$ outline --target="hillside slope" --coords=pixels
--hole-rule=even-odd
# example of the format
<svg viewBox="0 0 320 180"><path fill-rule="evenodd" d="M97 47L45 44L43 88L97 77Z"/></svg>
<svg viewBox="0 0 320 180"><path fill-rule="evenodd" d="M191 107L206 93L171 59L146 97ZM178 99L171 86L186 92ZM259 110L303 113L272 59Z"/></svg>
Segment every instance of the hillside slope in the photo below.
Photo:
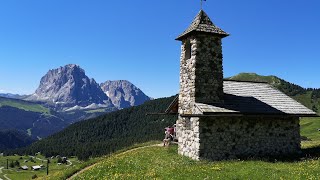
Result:
<svg viewBox="0 0 320 180"><path fill-rule="evenodd" d="M286 81L278 77L274 76L265 76L259 75L255 73L241 73L239 74L226 79L244 81L267 82L272 85L276 88L283 92L287 95L293 98L307 107L311 109L316 112L320 113L320 89L304 88L300 86Z"/></svg>
<svg viewBox="0 0 320 180"><path fill-rule="evenodd" d="M116 154L106 158L93 167L73 179L140 179L316 179L319 177L320 173L319 159L313 159L290 162L272 162L253 160L242 161L238 160L230 161L213 162L203 161L194 161L186 157L180 156L177 153L177 146L172 146L168 148L158 147L152 147L142 148L118 154Z"/></svg>
<svg viewBox="0 0 320 180"><path fill-rule="evenodd" d="M42 138L54 133L58 131L63 127L67 125L65 121L60 118L58 114L39 104L34 103L21 100L5 98L0 97L0 130L13 129L27 133L33 138Z"/></svg>
<svg viewBox="0 0 320 180"><path fill-rule="evenodd" d="M8 149L13 149L23 147L29 145L33 142L36 141L30 137L26 134L18 131L16 130L0 130L0 151Z"/></svg>
<svg viewBox="0 0 320 180"><path fill-rule="evenodd" d="M173 101L174 97L169 98L163 98L146 102L142 105L110 113L90 120L84 121L74 124L60 132L56 134L33 144L29 147L23 150L20 150L20 153L33 154L40 151L47 156L56 155L72 156L76 155L80 159L85 159L91 156L98 156L108 154L129 146L135 143L140 143L152 140L160 140L163 138L164 128L175 123L177 116L146 116L146 113L155 112L164 112L171 102Z"/></svg>

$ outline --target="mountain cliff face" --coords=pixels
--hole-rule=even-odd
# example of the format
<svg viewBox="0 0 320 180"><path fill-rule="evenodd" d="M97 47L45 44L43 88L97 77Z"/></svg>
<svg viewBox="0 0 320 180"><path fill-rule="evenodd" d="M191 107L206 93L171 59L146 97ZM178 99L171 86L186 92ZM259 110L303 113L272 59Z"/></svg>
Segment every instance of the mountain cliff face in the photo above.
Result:
<svg viewBox="0 0 320 180"><path fill-rule="evenodd" d="M56 69L51 70L41 79L40 84L38 88L35 93L25 100L41 101L49 103L57 106L70 107L76 106L76 105L84 107L88 106L92 104L103 104L107 107L114 107L110 99L101 89L94 79L90 79L86 76L85 71L78 66L79 65L70 64L63 67Z"/></svg>
<svg viewBox="0 0 320 180"><path fill-rule="evenodd" d="M138 88L134 85L128 81L124 80L119 80L117 81L105 81L107 82L101 84L101 88L105 93L111 100L114 105L118 108L127 108L133 106L137 106L142 104L147 101L151 100L151 98L146 95Z"/></svg>

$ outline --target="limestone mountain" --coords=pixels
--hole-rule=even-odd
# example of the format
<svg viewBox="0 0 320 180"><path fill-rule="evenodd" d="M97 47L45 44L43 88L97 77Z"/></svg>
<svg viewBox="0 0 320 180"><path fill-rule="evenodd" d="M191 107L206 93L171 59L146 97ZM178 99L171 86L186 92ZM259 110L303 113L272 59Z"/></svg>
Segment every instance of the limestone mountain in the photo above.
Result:
<svg viewBox="0 0 320 180"><path fill-rule="evenodd" d="M94 79L90 79L86 76L85 71L78 66L79 65L70 64L63 67L51 70L41 79L40 84L38 88L35 93L25 99L28 100L45 102L58 108L62 108L78 106L84 107L89 106L93 104L102 104L106 107L114 107L110 99L101 89L98 83Z"/></svg>
<svg viewBox="0 0 320 180"><path fill-rule="evenodd" d="M101 84L101 88L105 93L112 101L113 104L118 108L128 108L128 107L140 105L147 101L151 100L151 98L146 95L138 88L130 82L125 80L118 80L116 81L105 81L107 82Z"/></svg>

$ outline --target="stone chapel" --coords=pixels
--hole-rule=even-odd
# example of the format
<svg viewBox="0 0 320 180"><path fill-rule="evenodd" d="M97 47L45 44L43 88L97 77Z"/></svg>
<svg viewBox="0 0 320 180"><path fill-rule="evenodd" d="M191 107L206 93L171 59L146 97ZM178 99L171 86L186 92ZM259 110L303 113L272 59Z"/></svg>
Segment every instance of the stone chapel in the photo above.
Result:
<svg viewBox="0 0 320 180"><path fill-rule="evenodd" d="M230 35L214 24L203 10L201 10L187 29L176 39L182 42L181 50L180 69L180 91L178 96L166 111L169 114L178 114L177 126L178 148L178 153L196 160L202 159L217 160L230 159L248 157L256 157L285 155L299 153L301 148L299 117L317 116L317 114L273 87L266 83L223 80L223 64L222 39Z"/></svg>

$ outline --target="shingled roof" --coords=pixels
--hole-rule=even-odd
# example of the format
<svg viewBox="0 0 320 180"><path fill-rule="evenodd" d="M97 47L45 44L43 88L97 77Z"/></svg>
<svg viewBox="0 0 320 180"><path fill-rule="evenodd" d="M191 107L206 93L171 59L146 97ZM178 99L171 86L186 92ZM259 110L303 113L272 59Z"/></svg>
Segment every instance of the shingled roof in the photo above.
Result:
<svg viewBox="0 0 320 180"><path fill-rule="evenodd" d="M222 103L209 104L197 103L195 105L200 111L204 115L216 115L220 114L227 115L232 115L236 114L245 115L274 115L293 116L304 117L313 116L317 116L317 114L293 99L266 83L245 82L233 81L224 80L224 102ZM167 113L172 113L172 105L167 109ZM175 103L178 103L177 99Z"/></svg>
<svg viewBox="0 0 320 180"><path fill-rule="evenodd" d="M181 40L187 35L191 33L198 32L202 32L220 35L220 36L225 37L230 35L218 27L213 24L213 23L208 16L203 10L200 10L200 11L191 24L181 35L176 38L176 40Z"/></svg>

